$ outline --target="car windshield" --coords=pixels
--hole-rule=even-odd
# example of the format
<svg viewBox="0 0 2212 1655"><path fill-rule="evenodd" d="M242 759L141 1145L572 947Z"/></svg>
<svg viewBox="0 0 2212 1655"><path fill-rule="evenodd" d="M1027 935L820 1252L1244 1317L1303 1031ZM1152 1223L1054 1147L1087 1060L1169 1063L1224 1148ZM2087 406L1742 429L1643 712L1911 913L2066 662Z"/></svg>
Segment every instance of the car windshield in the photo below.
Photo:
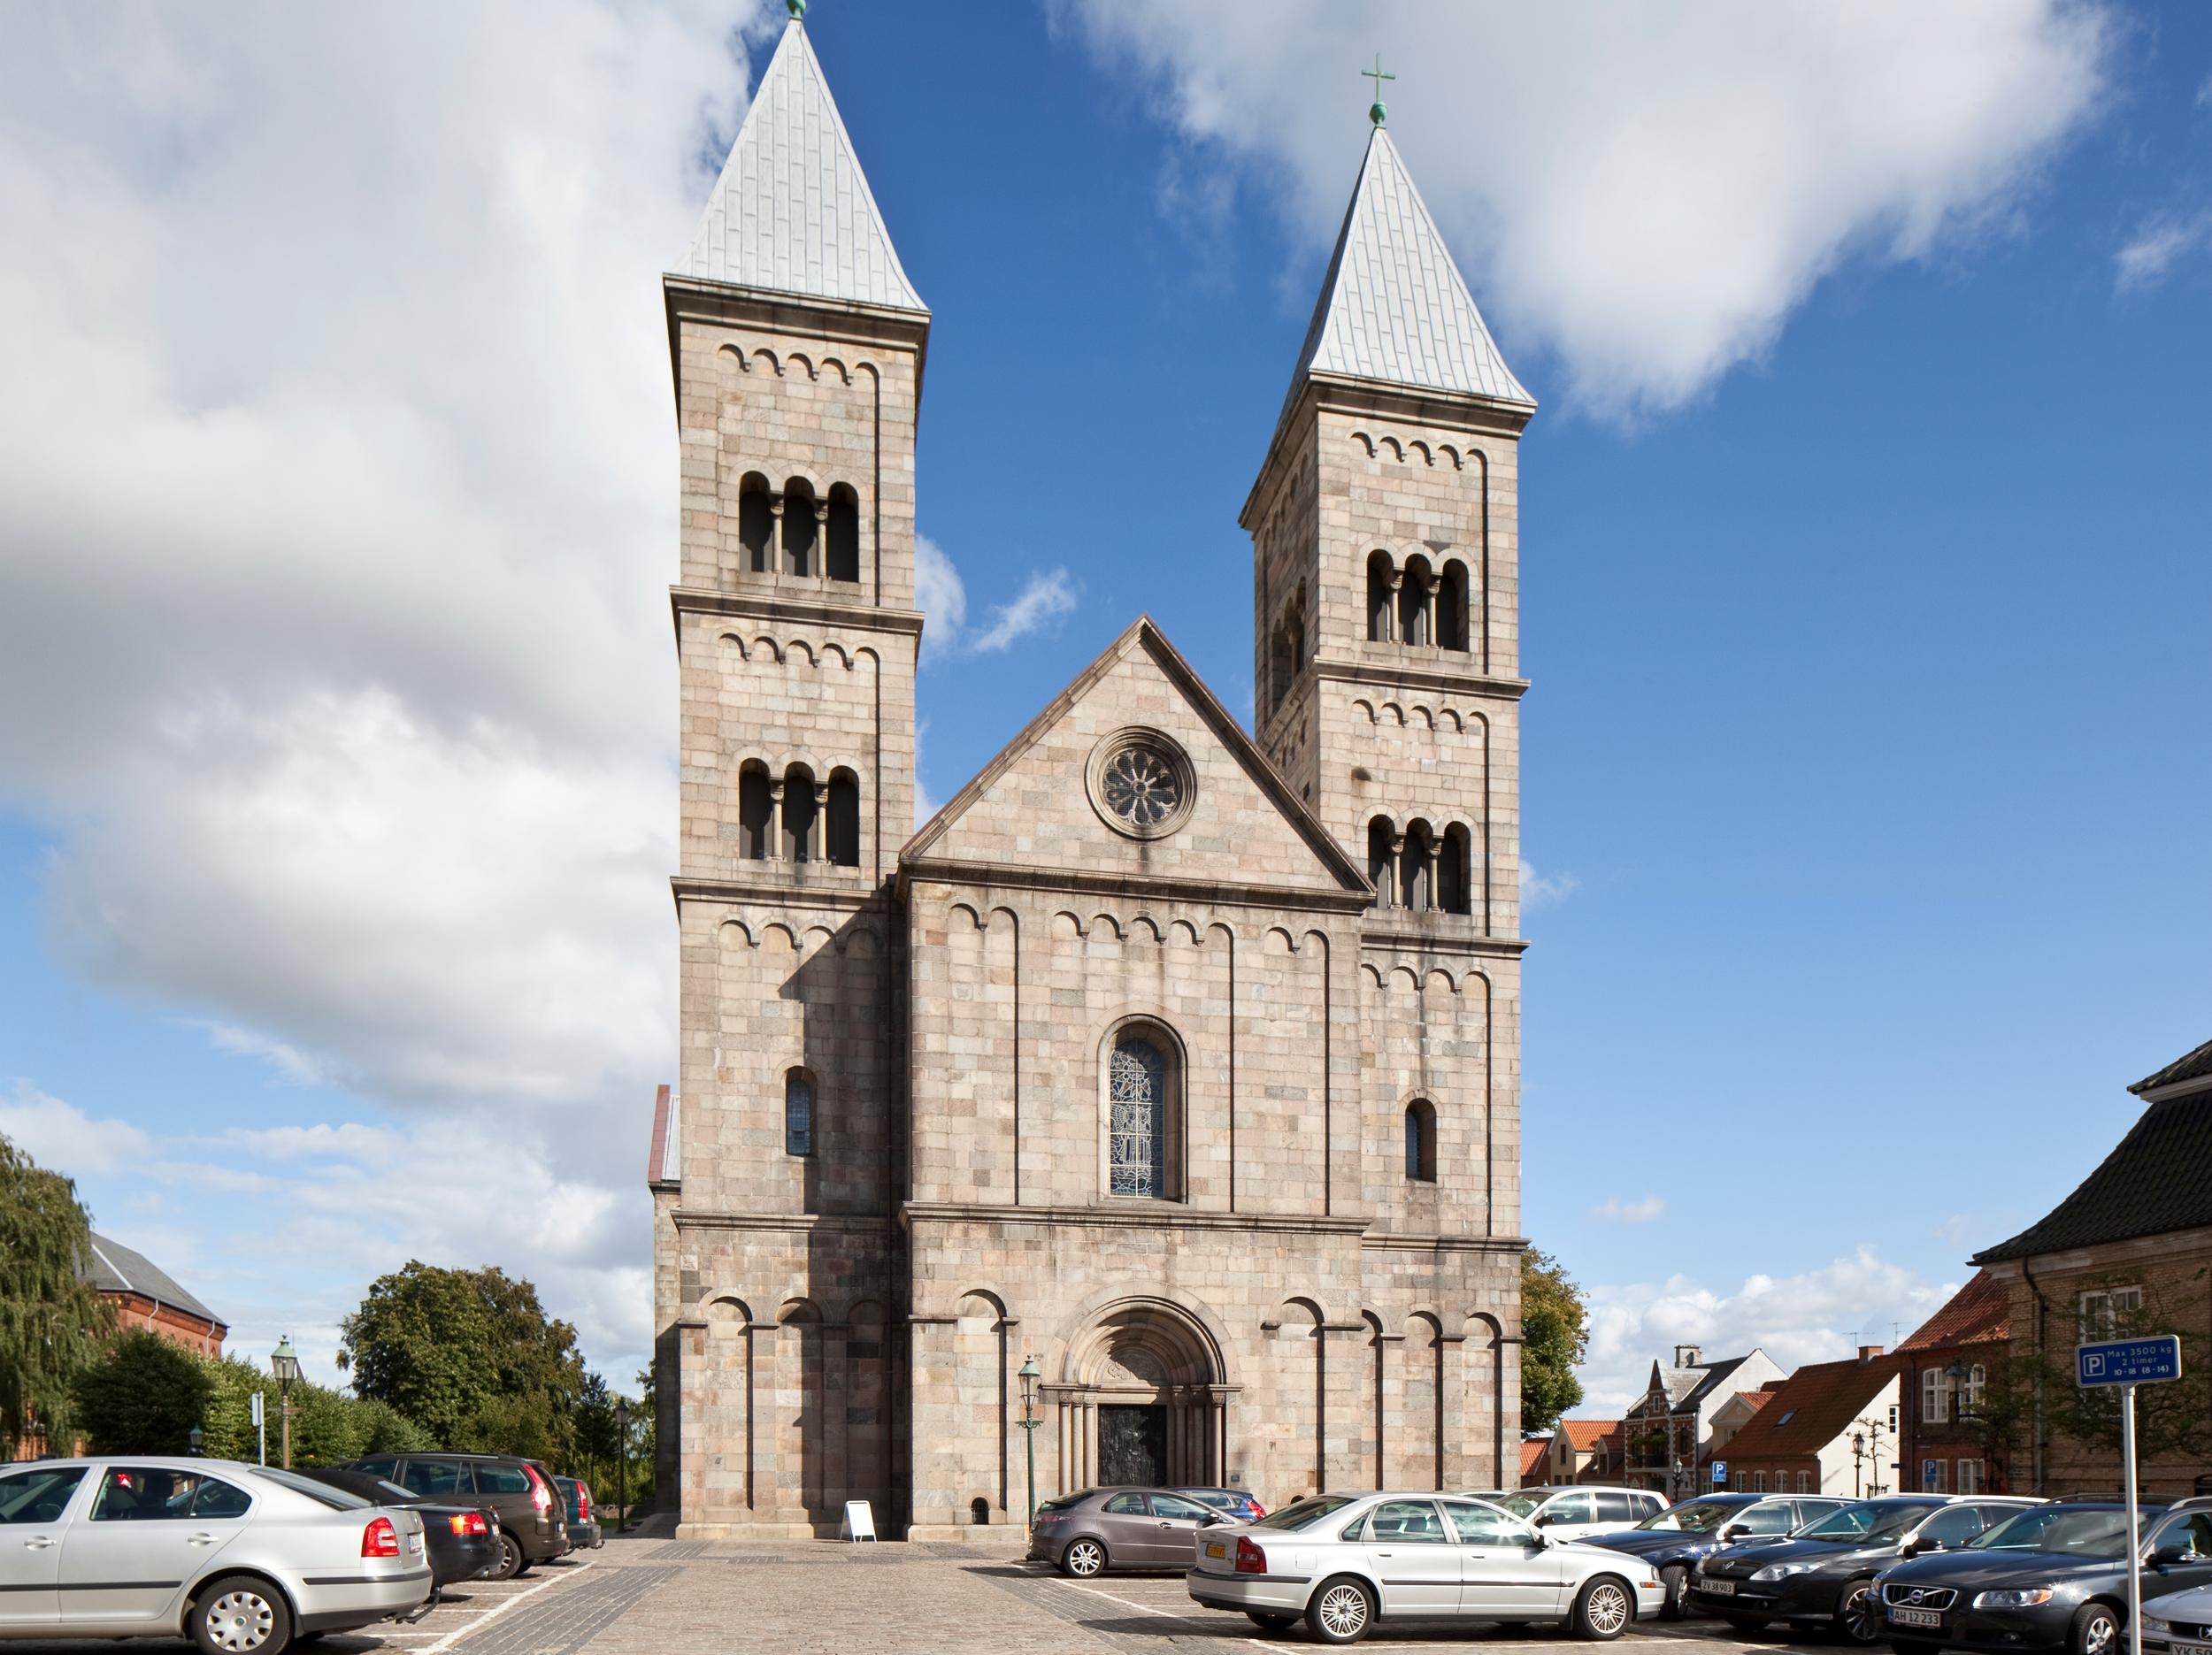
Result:
<svg viewBox="0 0 2212 1655"><path fill-rule="evenodd" d="M1733 1513L1744 1508L1741 1503L1705 1500L1688 1502L1664 1511L1636 1525L1638 1529L1704 1534L1715 1531Z"/></svg>
<svg viewBox="0 0 2212 1655"><path fill-rule="evenodd" d="M1924 1504L1860 1503L1846 1507L1801 1530L1797 1538L1839 1542L1875 1542L1899 1537L1925 1516L1933 1507Z"/></svg>
<svg viewBox="0 0 2212 1655"><path fill-rule="evenodd" d="M1508 1491L1479 1497L1517 1516L1525 1518L1532 1514L1548 1497L1539 1494L1514 1491Z"/></svg>
<svg viewBox="0 0 2212 1655"><path fill-rule="evenodd" d="M256 1467L249 1468L253 1475L301 1494L336 1510L366 1509L373 1503L350 1492L280 1468Z"/></svg>
<svg viewBox="0 0 2212 1655"><path fill-rule="evenodd" d="M2076 1556L2118 1559L2127 1553L2127 1520L2124 1509L2044 1506L2024 1511L1970 1543L1973 1549L2065 1553Z"/></svg>
<svg viewBox="0 0 2212 1655"><path fill-rule="evenodd" d="M1301 1531L1319 1522L1354 1502L1348 1497L1317 1497L1296 1502L1263 1519L1252 1527L1278 1530Z"/></svg>

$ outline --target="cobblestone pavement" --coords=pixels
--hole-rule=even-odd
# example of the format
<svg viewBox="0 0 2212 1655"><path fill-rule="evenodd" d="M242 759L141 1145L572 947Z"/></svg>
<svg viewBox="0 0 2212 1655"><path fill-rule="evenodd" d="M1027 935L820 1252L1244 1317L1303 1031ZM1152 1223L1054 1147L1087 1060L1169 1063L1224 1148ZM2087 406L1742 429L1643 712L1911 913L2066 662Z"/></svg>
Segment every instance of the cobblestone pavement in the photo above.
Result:
<svg viewBox="0 0 2212 1655"><path fill-rule="evenodd" d="M1189 1599L1179 1575L1114 1575L1079 1584L1018 1559L1015 1547L805 1542L751 1545L640 1538L611 1540L603 1549L539 1568L516 1582L478 1582L450 1591L439 1608L416 1626L327 1636L315 1655L718 1655L754 1647L792 1655L1181 1655L1198 1650L1218 1655L1316 1649L1302 1633L1261 1635L1243 1616L1202 1609ZM1636 1627L1616 1647L1624 1655L1835 1655L1836 1643L1736 1637L1706 1621ZM1549 1655L1578 1646L1559 1631L1511 1634L1495 1627L1418 1627L1373 1636L1360 1647L1380 1655L1432 1654L1453 1645L1490 1655ZM9 1655L182 1655L191 1647L168 1639L125 1644L17 1644Z"/></svg>

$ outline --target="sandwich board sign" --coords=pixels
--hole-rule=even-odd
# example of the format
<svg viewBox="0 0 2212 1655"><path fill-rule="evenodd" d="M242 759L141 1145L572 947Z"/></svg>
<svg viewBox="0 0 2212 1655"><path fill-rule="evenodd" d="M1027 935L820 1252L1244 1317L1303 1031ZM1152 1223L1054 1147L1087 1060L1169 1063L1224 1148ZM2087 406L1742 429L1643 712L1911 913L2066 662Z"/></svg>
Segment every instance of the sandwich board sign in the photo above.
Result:
<svg viewBox="0 0 2212 1655"><path fill-rule="evenodd" d="M846 1537L849 1542L878 1541L870 1502L864 1500L849 1500L844 1503L843 1527Z"/></svg>
<svg viewBox="0 0 2212 1655"><path fill-rule="evenodd" d="M2128 1635L2131 1655L2141 1655L2140 1524L2138 1507L2135 1388L2139 1384L2177 1381L2183 1373L2178 1336L2164 1336L2085 1343L2077 1347L2077 1383L2085 1389L2116 1385L2121 1389L2122 1478L2130 1535L2135 1541L2129 1572Z"/></svg>

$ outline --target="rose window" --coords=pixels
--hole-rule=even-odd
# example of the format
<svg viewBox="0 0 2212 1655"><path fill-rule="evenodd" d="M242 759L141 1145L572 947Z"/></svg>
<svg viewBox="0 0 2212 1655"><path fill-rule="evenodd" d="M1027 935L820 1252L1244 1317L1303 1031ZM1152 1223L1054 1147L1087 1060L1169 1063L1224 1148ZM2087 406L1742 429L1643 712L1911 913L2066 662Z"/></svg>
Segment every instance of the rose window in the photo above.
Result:
<svg viewBox="0 0 2212 1655"><path fill-rule="evenodd" d="M1174 768L1164 755L1144 747L1133 747L1118 754L1108 764L1100 786L1110 810L1130 824L1141 829L1156 827L1169 819L1182 801L1182 785Z"/></svg>

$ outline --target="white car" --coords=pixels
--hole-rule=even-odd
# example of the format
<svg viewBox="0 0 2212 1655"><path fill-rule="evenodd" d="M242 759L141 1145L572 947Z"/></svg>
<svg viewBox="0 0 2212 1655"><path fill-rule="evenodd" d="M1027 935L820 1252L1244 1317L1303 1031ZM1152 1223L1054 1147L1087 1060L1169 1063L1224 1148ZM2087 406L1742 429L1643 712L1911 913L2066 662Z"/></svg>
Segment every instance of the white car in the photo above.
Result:
<svg viewBox="0 0 2212 1655"><path fill-rule="evenodd" d="M1316 1638L1330 1644L1356 1643L1380 1620L1398 1621L1479 1621L1518 1625L1541 1621L1567 1622L1579 1638L1601 1641L1617 1637L1639 1616L1657 1614L1665 1599L1660 1580L1635 1559L1556 1539L1494 1506L1467 1498L1417 1492L1310 1497L1249 1525L1216 1526L1199 1530L1187 1583L1190 1597L1203 1605L1241 1611L1264 1630L1283 1631L1302 1618Z"/></svg>
<svg viewBox="0 0 2212 1655"><path fill-rule="evenodd" d="M1665 1498L1650 1490L1581 1485L1539 1487L1502 1491L1475 1491L1469 1497L1492 1503L1525 1519L1557 1539L1582 1540L1632 1528L1669 1508Z"/></svg>
<svg viewBox="0 0 2212 1655"><path fill-rule="evenodd" d="M381 1506L286 1471L216 1460L121 1457L38 1461L0 1468L0 1638L191 1636L206 1655L278 1655L296 1636L354 1628L414 1612L430 1598L431 1578L420 1516L411 1508Z"/></svg>

